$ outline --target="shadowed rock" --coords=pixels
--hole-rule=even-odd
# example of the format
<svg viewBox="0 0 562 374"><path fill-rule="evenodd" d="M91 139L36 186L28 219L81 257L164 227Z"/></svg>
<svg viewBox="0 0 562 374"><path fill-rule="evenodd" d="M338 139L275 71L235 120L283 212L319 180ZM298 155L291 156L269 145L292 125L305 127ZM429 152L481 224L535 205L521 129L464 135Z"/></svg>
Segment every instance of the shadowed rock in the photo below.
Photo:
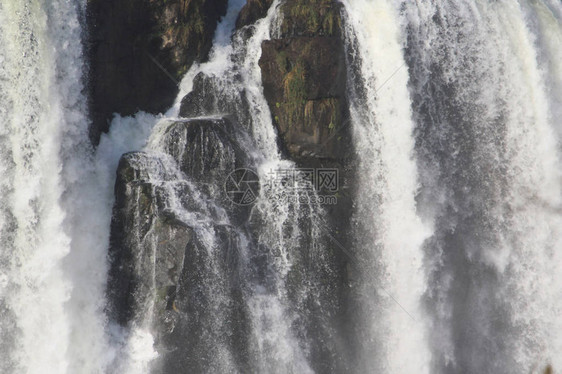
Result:
<svg viewBox="0 0 562 374"><path fill-rule="evenodd" d="M227 0L90 0L87 5L90 34L89 44L90 66L89 86L91 94L91 110L93 121L90 133L92 141L97 144L100 134L108 130L109 121L113 114L130 115L140 110L155 113L163 112L171 106L178 92L177 84L194 61L206 61L211 46L217 23L226 12Z"/></svg>

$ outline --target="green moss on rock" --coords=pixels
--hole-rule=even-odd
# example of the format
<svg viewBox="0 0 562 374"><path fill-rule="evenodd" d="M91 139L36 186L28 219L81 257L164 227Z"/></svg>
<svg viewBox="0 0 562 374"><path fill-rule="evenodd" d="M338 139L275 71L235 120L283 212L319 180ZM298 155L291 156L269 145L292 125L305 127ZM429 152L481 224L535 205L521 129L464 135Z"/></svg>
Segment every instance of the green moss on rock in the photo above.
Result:
<svg viewBox="0 0 562 374"><path fill-rule="evenodd" d="M288 0L283 4L282 9L284 16L281 28L282 36L336 36L341 34L341 17L340 13L341 5L339 2L332 0Z"/></svg>
<svg viewBox="0 0 562 374"><path fill-rule="evenodd" d="M274 121L287 148L294 158L312 154L323 157L340 157L345 150L345 142L339 142L333 134L340 132L347 110L345 97L346 73L342 42L340 37L294 37L264 42L262 46L262 56L260 60L265 95L270 107ZM345 136L345 132L340 133Z"/></svg>
<svg viewBox="0 0 562 374"><path fill-rule="evenodd" d="M306 97L307 83L306 68L304 63L302 60L298 60L294 66L285 76L283 80L284 94L285 99L289 102L293 103L300 104L304 101Z"/></svg>

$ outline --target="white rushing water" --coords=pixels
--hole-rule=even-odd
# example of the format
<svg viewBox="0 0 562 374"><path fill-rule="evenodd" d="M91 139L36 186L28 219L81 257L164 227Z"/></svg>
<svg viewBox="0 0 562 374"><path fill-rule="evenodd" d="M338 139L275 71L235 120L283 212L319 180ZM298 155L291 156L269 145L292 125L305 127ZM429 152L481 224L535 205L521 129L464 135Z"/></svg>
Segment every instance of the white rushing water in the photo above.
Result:
<svg viewBox="0 0 562 374"><path fill-rule="evenodd" d="M420 197L422 209L434 216L436 232L426 244L426 264L429 280L426 302L432 318L429 344L432 350L433 372L526 373L542 370L551 362L555 369L560 367L561 282L559 278L562 229L560 217L560 137L559 53L561 24L559 3L543 1L507 1L441 2L419 1L404 4L408 27L408 54L417 123L417 152L421 168L423 188Z"/></svg>
<svg viewBox="0 0 562 374"><path fill-rule="evenodd" d="M282 202L276 191L263 190L251 214L262 225L250 234L232 225L223 209L204 195L163 152L166 125L178 119L181 99L195 88L198 73L213 80L208 93L219 99L213 116L221 116L221 103L228 103L250 137L240 142L263 180L276 170L295 171L295 165L282 157L277 145L277 135L263 91L259 61L263 41L277 37L280 0L275 0L266 17L256 22L249 37L233 33L236 18L246 0L230 0L227 14L218 26L209 62L194 65L182 81L176 104L164 115L117 116L95 152L89 144L87 107L84 92L83 24L87 0L1 0L0 15L0 374L148 373L158 355L151 329L152 303L133 322L130 330L108 323L104 310L108 268L107 257L116 168L122 153L143 150L156 166L149 182L166 193L166 209L191 228L210 258L204 285L214 293L208 302L216 311L205 315L209 336L213 339L228 331L228 287L219 259L220 238L215 225L228 226L239 244L243 304L247 309L252 367L263 373L312 373L320 364L311 358L316 350L343 357L349 371L359 373L415 373L542 374L547 366L562 370L562 166L562 5L559 0L342 0L348 76L348 91L357 183L352 235L357 279L353 279L359 308L350 344L357 352L335 352L343 344L308 313L310 304L323 311L319 274L329 274L323 255L323 211L316 205ZM219 340L210 349L216 359L207 366L218 372L236 372L238 358L225 341ZM261 250L267 248L267 282L253 273L251 234ZM304 252L314 264L296 287L288 279ZM307 326L326 329L315 341ZM189 191L190 210L181 200L182 189ZM151 232L143 241L154 241L152 258L157 247Z"/></svg>
<svg viewBox="0 0 562 374"><path fill-rule="evenodd" d="M124 153L142 150L146 148L153 129L157 129L170 122L170 120L177 117L181 100L185 94L191 90L190 82L186 84L194 67L185 76L175 103L165 115L154 115L142 112L130 117L122 117L117 115L112 121L109 133L101 135L100 144L97 151L97 164L104 178L103 184L111 189L110 194L115 181L115 172L120 158ZM133 374L145 373L149 372L151 363L158 356L154 348L154 338L151 333L150 328L151 319L139 321L129 333L116 325L109 328L112 344L115 348L115 353L112 357L111 372L117 372ZM245 1L238 1L230 1L227 14L218 26L213 45L212 56L220 55L223 59L227 59L231 50L230 43L230 38L237 15ZM146 311L145 315L151 315L150 311ZM154 144L151 148L158 147ZM218 58L214 56L213 61Z"/></svg>
<svg viewBox="0 0 562 374"><path fill-rule="evenodd" d="M264 225L259 238L261 244L271 247L276 259L272 266L275 270L274 293L270 293L258 285L248 297L247 304L251 313L253 341L257 348L257 366L260 372L281 373L288 372L311 373L306 350L296 338L292 326L298 317L292 314L287 305L286 277L292 266L289 253L299 247L301 239L299 225L307 210L287 203L279 203L279 199L266 195L256 201L256 215L260 216ZM274 1L266 17L258 21L253 28L252 35L248 40L244 40L241 34L234 35L232 43L220 27L232 27L231 21L227 16L219 28L216 43L211 53L210 61L199 66L194 66L183 79L181 97L193 89L193 80L197 74L203 73L215 80L215 91L209 94L218 96L221 102L237 102L239 93L243 91L249 106L250 133L255 143L249 151L257 161L257 171L261 180L266 180L268 175L276 170L291 170L295 168L291 162L282 160L277 147L276 139L277 135L272 120L268 105L263 94L261 79L261 70L258 64L261 53L262 42L271 38L275 33L279 22L278 8L280 1ZM231 1L229 5L229 14L233 8L239 9L245 2ZM244 120L243 107L236 108L239 119ZM217 114L222 114L217 107Z"/></svg>
<svg viewBox="0 0 562 374"><path fill-rule="evenodd" d="M84 68L82 56L82 29L80 23L83 16L85 1L15 1L3 1L0 5L0 155L1 190L0 197L0 329L0 372L5 373L65 373L75 372L102 373L110 351L105 343L103 306L106 271L105 261L111 205L109 200L96 190L94 165L88 138L88 121L82 83Z"/></svg>
<svg viewBox="0 0 562 374"><path fill-rule="evenodd" d="M347 2L346 37L350 65L351 111L358 162L359 201L355 202L356 250L368 261L362 286L378 289L378 296L363 295L367 310L363 371L410 372L526 373L544 369L548 363L559 368L560 337L556 335L561 322L561 283L556 276L561 264L560 175L559 169L560 117L560 60L561 3L546 1L405 2L401 3L373 0ZM432 221L435 233L421 246L426 231L416 216ZM418 169L411 157L414 146L414 128ZM416 175L420 175L421 191L419 195ZM404 47L408 64L404 66Z"/></svg>
<svg viewBox="0 0 562 374"><path fill-rule="evenodd" d="M354 219L356 255L363 260L362 295L364 307L362 348L360 372L409 373L429 373L429 353L425 339L424 320L420 302L425 289L422 244L428 233L428 228L423 225L416 212L415 195L418 187L416 165L413 158L414 144L411 102L408 90L408 74L403 55L404 37L393 1L379 0L356 0L345 3L347 12L345 23L346 43L349 61L351 121L358 162L357 166L358 194Z"/></svg>

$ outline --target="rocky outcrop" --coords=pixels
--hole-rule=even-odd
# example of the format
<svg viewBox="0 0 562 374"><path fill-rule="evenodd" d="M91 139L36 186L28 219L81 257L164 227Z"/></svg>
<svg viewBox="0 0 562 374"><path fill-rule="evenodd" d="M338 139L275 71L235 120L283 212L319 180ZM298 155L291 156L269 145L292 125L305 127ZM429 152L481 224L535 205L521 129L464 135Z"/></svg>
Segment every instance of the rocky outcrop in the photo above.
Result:
<svg viewBox="0 0 562 374"><path fill-rule="evenodd" d="M265 95L284 144L291 157L302 165L309 164L315 159L344 160L348 155L349 144L348 113L346 97L346 67L343 42L341 38L341 23L339 3L329 0L315 0L311 1L289 0L282 5L283 19L281 26L281 39L265 41L262 45L262 53L260 64Z"/></svg>
<svg viewBox="0 0 562 374"><path fill-rule="evenodd" d="M350 239L347 234L351 230L349 225L352 209L352 183L354 176L350 165L353 157L348 104L346 95L347 71L342 33L341 4L334 0L287 0L281 7L282 15L281 38L263 42L260 62L264 91L274 122L278 129L281 145L292 159L302 168L330 168L338 170L337 204L325 206L329 220L332 240L331 244L339 251L343 247L351 247Z"/></svg>
<svg viewBox="0 0 562 374"><path fill-rule="evenodd" d="M292 37L283 39L267 41L263 43L260 64L265 95L268 101L274 120L291 156L297 160L307 157L343 159L346 155L347 148L344 136L348 133L339 131L347 119L347 105L345 97L345 82L346 70L341 39L334 37Z"/></svg>
<svg viewBox="0 0 562 374"><path fill-rule="evenodd" d="M225 93L221 87L222 82L218 81L216 77L208 76L203 73L199 73L194 79L193 86L193 90L182 99L179 113L181 117L189 118L213 115L224 115L235 118L236 122L244 126L251 122L248 104L245 95L245 91L231 92Z"/></svg>
<svg viewBox="0 0 562 374"><path fill-rule="evenodd" d="M119 163L115 188L115 200L110 243L110 276L108 292L111 318L124 326L148 324L152 329L161 358L157 364L166 372L176 372L186 365L198 373L210 368L209 363L219 348L244 353L233 348L249 334L236 330L245 328L243 309L237 275L237 248L238 232L233 224L248 221L249 208L229 203L223 189L226 175L237 167L250 167L248 159L239 146L235 126L227 120L218 118L180 121L162 126L158 136L159 147L150 153L140 152L125 154ZM224 324L216 324L216 315L208 314L208 310L217 310L224 315ZM217 367L217 372L223 372L224 367Z"/></svg>
<svg viewBox="0 0 562 374"><path fill-rule="evenodd" d="M286 0L281 7L283 18L281 26L281 37L309 36L314 37L331 36L340 36L342 23L340 10L343 4L336 0Z"/></svg>
<svg viewBox="0 0 562 374"><path fill-rule="evenodd" d="M317 229L312 226L311 215L316 214L313 206L291 207L289 213L273 204L267 209L237 205L226 199L225 182L230 171L236 168L253 168L239 125L223 118L198 118L159 125L152 134L150 152L134 152L123 156L118 167L110 245L110 274L108 293L110 317L124 326L142 326L151 330L159 357L154 363L154 372L171 373L183 372L186 367L195 372L259 372L268 358L259 357L255 334L256 310L251 306L263 297L265 301L280 297L288 310L296 311L295 329L304 335L298 338L317 342L309 354L319 372L340 372L341 358L334 353L335 332L331 323L340 308L338 301L342 284L340 255L330 246L320 245L321 238L311 235ZM280 227L291 244L290 248L285 248L277 230L265 230L282 214L297 215ZM277 268L280 250L288 250L291 257L291 267L282 281ZM283 287L284 296L277 293L276 287Z"/></svg>
<svg viewBox="0 0 562 374"><path fill-rule="evenodd" d="M194 61L205 61L211 47L215 29L218 21L226 12L227 0L88 0L88 16L90 36L89 49L91 69L89 82L91 94L91 112L93 119L91 130L92 142L97 143L101 132L108 130L108 121L114 113L129 115L139 110L156 113L166 110L173 102L178 92L177 84Z"/></svg>
<svg viewBox="0 0 562 374"><path fill-rule="evenodd" d="M279 136L280 148L301 167L338 169L341 189L328 192L337 196L338 204L325 206L327 221L318 204L294 203L276 205L284 196L281 188L262 186L262 199L254 207L234 204L226 198L224 181L230 171L252 166L255 144L242 130L251 130L254 124L245 88L236 89L239 76L229 70L226 81L232 80L235 87L225 87L225 77L201 74L195 77L192 91L182 99L180 115L188 119L160 126L152 132L151 153L136 152L123 156L119 167L111 239L111 266L109 287L112 315L123 325L144 323L138 319L148 309L162 372L169 373L181 372L186 367L195 372L256 372L268 367L258 353L269 348L256 347L251 325L261 318L252 307L257 300L279 300L295 318L291 327L298 335L296 340L316 342L308 354L316 372L344 372L345 360L336 353L340 327L347 319L346 270L348 259L341 247L347 246L346 237L352 202L343 189L349 152L348 106L346 99L346 70L338 6L334 0L286 0L281 7L284 15L280 38L263 42L260 64L264 91ZM238 20L241 36L237 42L243 43L251 27L244 27L264 16L271 4L270 0L249 0ZM290 268L278 268L280 252L290 256ZM298 197L311 198L313 193L302 192Z"/></svg>
<svg viewBox="0 0 562 374"><path fill-rule="evenodd" d="M152 181L156 180L172 182L175 176L165 173L165 166L162 161L142 152L137 152L124 155L119 163L115 188L115 203L111 229L110 252L111 267L110 269L109 296L112 318L124 326L135 318L135 311L144 310L147 304L151 302L152 289L162 293L162 299L165 304L171 306L174 300L166 300L172 295L168 291L178 283L187 245L191 243L194 231L174 216L172 210L166 209L167 189ZM165 305L159 305L160 309Z"/></svg>

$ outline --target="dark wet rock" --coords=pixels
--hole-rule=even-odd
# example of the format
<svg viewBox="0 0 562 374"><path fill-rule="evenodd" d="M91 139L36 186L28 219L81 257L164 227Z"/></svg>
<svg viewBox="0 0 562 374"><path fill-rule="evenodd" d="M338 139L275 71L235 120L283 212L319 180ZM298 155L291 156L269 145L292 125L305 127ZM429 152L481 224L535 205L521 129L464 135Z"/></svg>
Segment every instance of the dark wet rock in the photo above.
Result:
<svg viewBox="0 0 562 374"><path fill-rule="evenodd" d="M351 154L349 143L348 110L346 95L346 70L338 6L335 1L321 0L302 1L288 0L282 4L284 17L280 39L263 42L260 64L265 94L284 152L301 167L338 169L340 189L333 191L317 190L319 194L337 197L338 204L324 206L328 214L320 229L311 217L318 213L314 204L297 203L285 210L274 207L267 211L234 205L225 198L224 179L231 170L253 166L252 155L247 151L255 148L243 131L251 129L252 120L245 92L233 92L221 86L220 78L199 74L194 80L193 90L182 99L180 114L185 120L170 123L157 130L159 148L157 154L135 153L124 155L119 166L111 238L111 275L109 293L115 316L124 325L130 324L147 303L154 302L153 327L160 358L155 372L172 373L181 372L187 367L194 372L257 372L257 349L253 336L249 302L256 294L273 295L281 291L275 288L282 285L287 309L296 316L291 325L301 342L315 341L308 354L315 372L346 372L346 365L336 346L347 317L347 272L349 261L341 247L349 247L347 235L352 203L346 186L352 174L348 167ZM240 28L265 15L271 0L249 0L237 21ZM291 267L280 284L276 279L281 248L279 235L296 242L288 245ZM289 216L280 231L262 229L270 222L285 214Z"/></svg>
<svg viewBox="0 0 562 374"><path fill-rule="evenodd" d="M346 79L346 68L342 40L336 37L299 37L267 41L262 44L262 55L260 61L265 95L271 110L274 121L291 156L297 160L306 157L344 159L347 155L349 148L348 109L345 93Z"/></svg>
<svg viewBox="0 0 562 374"><path fill-rule="evenodd" d="M229 175L239 169L252 169L252 158L244 149L243 144L250 142L236 123L226 118L193 119L176 122L167 128L161 140L166 153L175 159L181 171L192 181L196 181L198 189L213 199L215 203L225 208L232 223L238 225L245 222L250 212L251 206L239 205L233 202L228 194L226 180Z"/></svg>
<svg viewBox="0 0 562 374"><path fill-rule="evenodd" d="M226 116L231 118L243 126L251 121L248 105L244 91L240 91L233 94L232 92L223 92L217 78L208 76L203 73L199 73L194 79L193 86L193 90L182 99L180 109L180 117L191 118L206 116Z"/></svg>
<svg viewBox="0 0 562 374"><path fill-rule="evenodd" d="M193 62L206 60L211 47L217 23L226 12L227 0L88 0L88 19L90 32L89 49L91 67L89 83L91 95L91 109L93 120L90 133L93 142L98 143L100 134L108 130L108 122L114 113L130 115L140 110L156 113L166 110L173 102L178 92L177 84Z"/></svg>
<svg viewBox="0 0 562 374"><path fill-rule="evenodd" d="M282 145L292 159L301 165L307 165L307 160L328 159L341 161L349 157L350 139L348 105L346 97L346 74L347 70L341 30L341 4L333 0L289 0L281 4L282 19L280 39L267 40L262 43L262 53L259 63L262 73L264 93L271 111L274 123L278 128Z"/></svg>
<svg viewBox="0 0 562 374"><path fill-rule="evenodd" d="M224 183L226 176L237 167L249 167L250 158L242 151L243 134L228 120L221 118L199 119L165 123L161 129L157 129L159 148L152 151L127 153L121 158L117 172L110 244L110 274L108 286L110 317L125 327L148 320L156 340L156 348L160 354L154 365L155 372L176 373L187 367L196 372L214 371L223 373L233 367L246 373L249 369L250 355L249 330L240 269L240 248L247 250L249 244L241 245L241 231L234 224L243 225L249 219L250 207L236 205L226 198ZM233 352L233 356L227 360L216 359L226 351Z"/></svg>
<svg viewBox="0 0 562 374"><path fill-rule="evenodd" d="M193 119L175 122L167 128L162 137L161 141L167 153L175 159L180 169L191 179L203 184L217 184L224 179L224 176L237 169L248 165L250 161L248 156L241 147L236 134L239 130L235 124L224 118L218 118L212 119L206 118L204 119ZM214 193L214 198L219 198Z"/></svg>
<svg viewBox="0 0 562 374"><path fill-rule="evenodd" d="M184 257L194 245L194 227L189 218L183 217L181 212L187 212L206 219L214 225L222 225L226 222L242 225L248 218L251 207L236 205L229 199L224 189L226 176L238 168L249 167L250 158L241 150L233 125L227 120L218 118L175 122L170 124L164 129L160 139L165 155L136 152L125 154L119 163L115 188L115 201L112 224L110 254L111 266L109 288L113 317L124 326L134 318L133 310L139 310L150 298L150 290L156 289L163 304L156 310L169 308L171 287L177 287L181 276L186 271Z"/></svg>
<svg viewBox="0 0 562 374"><path fill-rule="evenodd" d="M282 150L302 168L317 170L337 170L338 182L336 192L320 188L316 192L325 199L335 198L336 203L322 205L327 214L325 224L321 229L321 235L325 241L323 248L333 261L331 278L335 280L330 292L339 305L336 319L342 331L349 331L347 324L354 314L353 298L349 290L350 271L353 262L352 255L348 249L352 247L351 227L355 174L352 166L354 154L351 138L351 129L347 96L347 69L342 29L341 3L333 0L287 0L281 5L282 19L279 38L262 42L262 53L259 63L261 69L264 93L271 111L274 123L278 130ZM319 372L339 372L334 367L318 365ZM321 363L327 357L324 351L315 352ZM298 271L294 276L294 282L299 282ZM347 337L348 342L354 337Z"/></svg>
<svg viewBox="0 0 562 374"><path fill-rule="evenodd" d="M173 174L165 171L166 163L146 153L138 152L125 155L120 163L116 185L116 201L112 226L110 257L111 261L109 292L112 317L120 323L126 326L133 322L142 323L142 317L149 318L160 356L154 365L161 368L166 373L176 373L187 366L199 373L213 367L212 359L226 347L233 351L244 352L233 348L249 335L240 331L233 333L234 326L247 331L241 300L237 269L236 234L230 226L220 224L220 218L205 210L206 206L200 200L187 203L192 189ZM209 218L210 226L203 229L175 212L170 203L170 189L176 190L181 206L180 211ZM217 324L217 313L225 314L221 324ZM208 244L209 237L213 237L216 242ZM216 369L222 372L224 367L218 365Z"/></svg>
<svg viewBox="0 0 562 374"><path fill-rule="evenodd" d="M276 293L273 268L278 255L278 232L263 232L261 228L270 218L242 207L237 211L219 197L225 174L233 167L251 167L251 158L243 152L244 139L237 125L223 118L201 118L168 123L155 130L159 146L153 153L135 152L124 155L119 164L115 189L116 198L111 232L109 296L111 317L125 327L149 317L159 357L154 364L154 372L175 373L187 367L196 372L257 372L256 350L248 302L254 292ZM340 312L339 302L343 276L340 255L332 245L314 245L311 222L307 218L313 213L311 206L292 207L290 215L298 215L299 244L291 254L292 266L286 278L287 303L299 313L293 327L304 334L300 339L323 342L312 347L311 358L319 372L341 372L341 358L334 356L337 332L326 322ZM287 238L297 227L285 227Z"/></svg>
<svg viewBox="0 0 562 374"><path fill-rule="evenodd" d="M193 233L191 229L165 211L166 190L153 183L152 179L172 180L173 176L166 174L160 161L142 152L125 154L119 164L115 188L115 202L111 229L110 250L109 296L112 316L117 322L125 325L133 319L135 311L143 308L151 299L152 289L160 290L177 284L181 271L185 248L192 238Z"/></svg>
<svg viewBox="0 0 562 374"><path fill-rule="evenodd" d="M160 343L167 352L161 363L163 373L181 373L187 368L196 373L213 372L227 372L227 368L238 368L238 372L250 372L247 364L251 359L248 351L251 327L249 325L247 308L242 297L243 287L238 269L240 269L238 248L240 248L237 235L230 227L218 226L213 229L217 241L215 250L221 251L218 256L199 240L192 241L187 248L182 276L179 282L172 307L168 310L174 319L173 330L167 334L160 334ZM233 354L227 359L220 356L225 354L224 348Z"/></svg>

